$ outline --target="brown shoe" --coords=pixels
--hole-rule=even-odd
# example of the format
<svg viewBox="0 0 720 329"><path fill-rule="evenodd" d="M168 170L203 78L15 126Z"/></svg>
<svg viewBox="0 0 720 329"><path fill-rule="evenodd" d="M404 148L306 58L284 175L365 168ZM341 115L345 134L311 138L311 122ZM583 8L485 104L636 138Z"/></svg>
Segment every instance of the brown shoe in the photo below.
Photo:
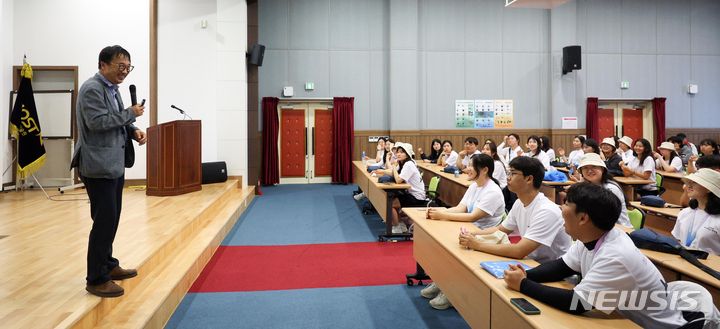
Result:
<svg viewBox="0 0 720 329"><path fill-rule="evenodd" d="M110 272L110 276L112 280L122 280L130 278L137 276L137 271L134 269L124 269L119 266L114 267Z"/></svg>
<svg viewBox="0 0 720 329"><path fill-rule="evenodd" d="M109 298L122 296L124 293L124 289L120 286L116 284L111 280L110 280L102 284L96 285L87 285L86 288L87 291L92 294L101 297L107 297Z"/></svg>

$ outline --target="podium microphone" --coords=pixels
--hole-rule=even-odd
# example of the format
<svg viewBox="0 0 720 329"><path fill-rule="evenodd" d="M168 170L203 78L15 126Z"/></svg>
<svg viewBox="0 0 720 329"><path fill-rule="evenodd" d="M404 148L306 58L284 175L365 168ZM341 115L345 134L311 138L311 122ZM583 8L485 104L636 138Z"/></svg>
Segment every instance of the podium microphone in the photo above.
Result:
<svg viewBox="0 0 720 329"><path fill-rule="evenodd" d="M174 105L170 105L172 106L170 107L178 111L182 114L183 114L184 117L187 117L191 119L192 121L192 118L188 115L187 115L185 111L179 108Z"/></svg>
<svg viewBox="0 0 720 329"><path fill-rule="evenodd" d="M129 87L129 89L131 97L131 102L132 106L136 105L138 104L137 99L136 90L136 86L133 84L132 83Z"/></svg>

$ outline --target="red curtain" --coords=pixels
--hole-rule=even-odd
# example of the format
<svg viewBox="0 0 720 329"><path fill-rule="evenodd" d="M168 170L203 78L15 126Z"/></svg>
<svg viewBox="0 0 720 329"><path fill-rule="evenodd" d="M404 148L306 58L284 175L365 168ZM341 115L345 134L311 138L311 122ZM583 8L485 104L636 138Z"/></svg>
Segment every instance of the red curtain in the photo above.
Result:
<svg viewBox="0 0 720 329"><path fill-rule="evenodd" d="M334 133L333 154L332 183L352 183L352 160L354 136L354 97L335 97L333 100L333 135Z"/></svg>
<svg viewBox="0 0 720 329"><path fill-rule="evenodd" d="M586 134L588 138L592 138L599 141L599 132L598 109L598 98L588 97L587 100L586 126Z"/></svg>
<svg viewBox="0 0 720 329"><path fill-rule="evenodd" d="M277 109L279 99L275 97L264 97L262 100L262 117L263 121L262 126L262 161L261 184L265 185L279 184L278 148L279 119Z"/></svg>
<svg viewBox="0 0 720 329"><path fill-rule="evenodd" d="M654 98L652 101L654 121L655 127L654 126L655 136L655 141L656 147L666 140L665 125L665 106L666 98Z"/></svg>

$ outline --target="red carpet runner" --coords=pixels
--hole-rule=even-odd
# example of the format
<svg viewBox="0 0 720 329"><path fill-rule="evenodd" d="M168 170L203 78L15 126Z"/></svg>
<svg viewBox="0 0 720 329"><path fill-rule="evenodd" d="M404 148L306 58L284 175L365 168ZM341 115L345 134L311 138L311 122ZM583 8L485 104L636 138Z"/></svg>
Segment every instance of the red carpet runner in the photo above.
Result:
<svg viewBox="0 0 720 329"><path fill-rule="evenodd" d="M404 242L395 243L363 242L361 243L319 244L277 246L220 246L215 254L191 288L189 292L226 292L338 287L405 284L405 274L415 272L415 263L412 254L412 243Z"/></svg>

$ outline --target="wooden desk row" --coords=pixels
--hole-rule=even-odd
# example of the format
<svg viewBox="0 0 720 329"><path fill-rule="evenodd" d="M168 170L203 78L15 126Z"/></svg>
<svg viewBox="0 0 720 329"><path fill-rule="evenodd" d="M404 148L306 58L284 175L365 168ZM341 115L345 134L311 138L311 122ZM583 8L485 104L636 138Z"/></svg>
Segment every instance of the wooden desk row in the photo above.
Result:
<svg viewBox="0 0 720 329"><path fill-rule="evenodd" d="M683 209L675 205L669 204L672 207L651 207L643 205L638 201L630 202L631 207L637 208L643 210L646 214L644 226L657 232L664 235L671 236L671 232L675 225L679 212Z"/></svg>
<svg viewBox="0 0 720 329"><path fill-rule="evenodd" d="M507 288L503 280L496 278L481 268L479 264L484 261L510 260L502 257L465 249L458 244L458 234L462 226L469 228L474 226L470 223L464 223L428 220L424 218L424 208L409 210L408 214L415 222L414 241L414 252L415 258L448 297L458 311L472 328L634 328L639 327L629 320L618 317L614 314L608 316L599 311L595 310L581 316L571 315L551 307L520 293ZM527 299L541 310L541 315L525 315L510 303L510 298L521 298ZM549 285L571 289L572 285L563 281ZM533 260L522 260L529 266L538 266Z"/></svg>
<svg viewBox="0 0 720 329"><path fill-rule="evenodd" d="M426 186L428 185L431 179L436 176L440 177L441 180L438 186L438 199L444 204L452 207L458 204L462 199L467 189L472 183L472 181L468 180L468 175L464 173L460 173L459 177L455 177L453 173L447 173L442 170L443 168L436 164L417 161L417 164L423 174L423 180Z"/></svg>
<svg viewBox="0 0 720 329"><path fill-rule="evenodd" d="M665 192L661 196L665 201L674 204L681 204L681 200L683 192L683 184L682 179L685 175L682 173L676 172L672 173L663 171L656 171L663 177L662 182L662 187L665 188Z"/></svg>
<svg viewBox="0 0 720 329"><path fill-rule="evenodd" d="M386 233L379 236L379 241L395 237L409 238L410 234L392 234L392 225L391 221L392 213L392 203L393 199L398 192L410 188L410 184L384 183L379 183L377 178L368 173L365 166L362 161L353 161L355 181L359 188L362 190L373 205L382 219L386 224Z"/></svg>

